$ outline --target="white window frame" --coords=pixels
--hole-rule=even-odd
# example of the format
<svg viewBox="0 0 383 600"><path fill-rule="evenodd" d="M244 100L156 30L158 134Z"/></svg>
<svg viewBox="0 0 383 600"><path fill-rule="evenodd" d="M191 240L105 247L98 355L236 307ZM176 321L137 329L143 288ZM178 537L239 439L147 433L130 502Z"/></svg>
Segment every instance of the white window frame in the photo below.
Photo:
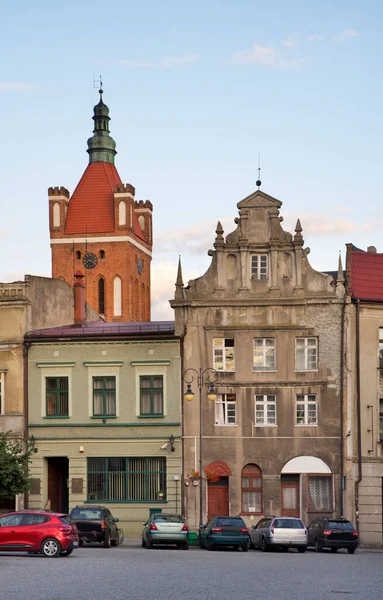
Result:
<svg viewBox="0 0 383 600"><path fill-rule="evenodd" d="M4 415L5 413L5 372L7 371L0 371L0 415Z"/></svg>
<svg viewBox="0 0 383 600"><path fill-rule="evenodd" d="M135 369L136 395L136 417L145 418L143 419L152 418L157 419L166 417L168 413L167 396L167 369L170 365L170 361L164 361L156 363L155 361L132 361L132 365ZM160 417L147 415L141 416L140 395L140 376L162 376L163 380L163 413Z"/></svg>
<svg viewBox="0 0 383 600"><path fill-rule="evenodd" d="M228 426L232 427L237 425L237 410L236 395L223 393L224 394L218 394L215 403L215 426L221 427L222 426ZM223 422L219 423L219 417L217 420L217 414L220 409L222 406ZM234 407L234 422L229 422L230 415L228 414L231 409L232 411Z"/></svg>
<svg viewBox="0 0 383 600"><path fill-rule="evenodd" d="M314 427L318 426L318 398L317 394L296 394L295 424L296 427ZM298 405L303 405L304 415L304 423L298 423ZM315 422L309 423L309 409L313 410L312 409L313 406L315 406Z"/></svg>
<svg viewBox="0 0 383 600"><path fill-rule="evenodd" d="M277 427L277 413L276 394L255 394L254 399L254 427ZM270 406L274 407L274 417L273 422L268 422L268 410ZM258 409L262 408L263 414L263 420L261 423L257 422L257 407Z"/></svg>
<svg viewBox="0 0 383 600"><path fill-rule="evenodd" d="M64 418L72 418L72 372L74 364L70 366L60 366L52 363L52 365L47 365L41 366L41 415L43 418L48 417L46 410L46 378L59 378L64 377L68 378L68 416ZM53 418L62 419L63 417L48 416L51 421Z"/></svg>
<svg viewBox="0 0 383 600"><path fill-rule="evenodd" d="M213 338L213 361L214 369L220 372L235 372L235 338ZM226 348L231 348L233 355L233 367L228 369L227 363ZM218 362L221 362L218 358L218 354L221 350L222 353L222 368L219 369ZM233 340L233 346L225 345L226 340Z"/></svg>
<svg viewBox="0 0 383 600"><path fill-rule="evenodd" d="M256 280L265 281L269 279L269 254L256 253L251 255L251 262L250 266L251 270L251 279Z"/></svg>
<svg viewBox="0 0 383 600"><path fill-rule="evenodd" d="M272 337L262 338L257 337L253 339L253 370L258 372L259 371L276 371L276 339ZM269 349L273 349L274 357L273 366L267 366L266 356ZM264 355L263 356L263 363L261 366L257 366L255 359L256 348L261 350L260 354ZM256 346L256 341L260 340L262 341L262 347L260 348ZM273 345L266 345L269 340L273 341Z"/></svg>
<svg viewBox="0 0 383 600"><path fill-rule="evenodd" d="M379 327L379 337L378 356L378 364L379 368L383 368L383 327Z"/></svg>
<svg viewBox="0 0 383 600"><path fill-rule="evenodd" d="M314 336L299 336L295 338L295 371L301 372L306 371L314 372L318 371L318 338ZM309 366L309 350L313 350L311 349L315 348L315 368ZM303 349L304 359L304 367L299 369L298 365L298 349L301 350ZM304 346L298 346L298 342L304 339Z"/></svg>

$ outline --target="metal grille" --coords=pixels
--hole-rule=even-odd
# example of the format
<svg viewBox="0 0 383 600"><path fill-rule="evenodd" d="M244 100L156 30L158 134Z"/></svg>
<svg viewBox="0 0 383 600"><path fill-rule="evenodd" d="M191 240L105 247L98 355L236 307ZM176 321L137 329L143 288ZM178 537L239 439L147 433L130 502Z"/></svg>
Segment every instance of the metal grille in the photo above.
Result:
<svg viewBox="0 0 383 600"><path fill-rule="evenodd" d="M284 487L282 491L283 501L283 509L287 509L292 510L297 508L297 488L293 487Z"/></svg>

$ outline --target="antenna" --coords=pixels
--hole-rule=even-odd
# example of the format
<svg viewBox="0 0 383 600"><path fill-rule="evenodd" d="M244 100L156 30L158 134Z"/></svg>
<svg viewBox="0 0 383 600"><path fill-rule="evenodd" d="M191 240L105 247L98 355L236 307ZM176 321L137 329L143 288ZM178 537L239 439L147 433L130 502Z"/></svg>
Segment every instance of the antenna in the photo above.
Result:
<svg viewBox="0 0 383 600"><path fill-rule="evenodd" d="M93 75L93 88L99 88L100 93L104 92L103 91L103 88L102 75L100 74L98 79L95 78L95 75Z"/></svg>
<svg viewBox="0 0 383 600"><path fill-rule="evenodd" d="M258 154L258 170L257 168L258 174L258 178L256 182L256 184L258 189L258 191L260 187L262 182L261 183L260 176L261 171L260 160L260 154Z"/></svg>

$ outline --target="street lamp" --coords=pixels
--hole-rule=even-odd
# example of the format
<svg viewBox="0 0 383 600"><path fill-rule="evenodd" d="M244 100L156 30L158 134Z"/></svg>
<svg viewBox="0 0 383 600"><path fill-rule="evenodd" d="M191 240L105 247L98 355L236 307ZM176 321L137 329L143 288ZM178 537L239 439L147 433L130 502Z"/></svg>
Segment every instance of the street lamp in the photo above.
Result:
<svg viewBox="0 0 383 600"><path fill-rule="evenodd" d="M215 369L211 368L201 369L187 368L183 375L183 381L188 385L184 396L186 401L192 401L194 398L194 393L191 387L193 381L196 382L199 392L199 467L200 477L202 477L202 449L203 445L202 430L202 391L204 386L208 387L207 399L211 401L216 401L216 394L214 386L216 374ZM199 522L200 526L203 525L203 498L202 485L200 485L199 492ZM214 379L211 378L213 375Z"/></svg>

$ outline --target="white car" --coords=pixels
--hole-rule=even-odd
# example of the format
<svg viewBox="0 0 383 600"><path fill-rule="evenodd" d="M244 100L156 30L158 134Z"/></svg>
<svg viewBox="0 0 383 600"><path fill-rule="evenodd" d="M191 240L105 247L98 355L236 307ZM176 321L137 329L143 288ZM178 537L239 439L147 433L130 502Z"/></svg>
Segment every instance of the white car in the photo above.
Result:
<svg viewBox="0 0 383 600"><path fill-rule="evenodd" d="M308 535L306 527L301 519L294 517L277 517L269 516L260 520L257 525L252 526L250 530L251 547L255 548L259 547L263 551L267 551L272 548L279 548L286 551L290 548L295 548L302 553L306 551L308 540Z"/></svg>

